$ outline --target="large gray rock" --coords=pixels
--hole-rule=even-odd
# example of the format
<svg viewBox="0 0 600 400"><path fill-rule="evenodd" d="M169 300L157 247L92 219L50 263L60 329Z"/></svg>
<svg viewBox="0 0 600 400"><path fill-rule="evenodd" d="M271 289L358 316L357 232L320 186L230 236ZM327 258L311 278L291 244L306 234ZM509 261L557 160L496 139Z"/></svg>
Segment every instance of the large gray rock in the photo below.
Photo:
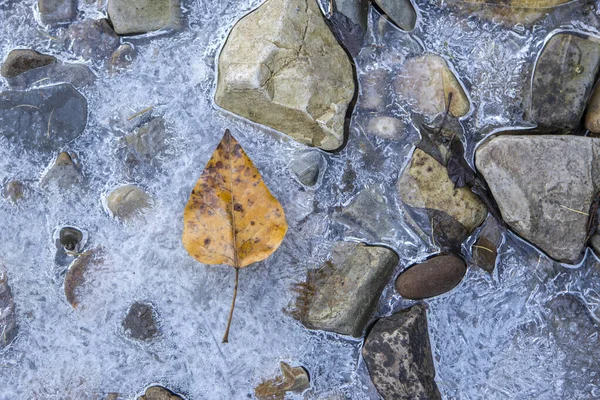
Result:
<svg viewBox="0 0 600 400"><path fill-rule="evenodd" d="M600 150L600 139L572 136L540 135L513 136L503 135L494 138L481 146L476 153L476 165L486 180L499 207L504 220L514 231L537 246L551 257L566 263L575 263L581 259L587 234L588 212L599 186L600 180L600 172L597 155Z"/></svg>
<svg viewBox="0 0 600 400"><path fill-rule="evenodd" d="M0 350L9 345L13 341L17 334L18 328L17 329L15 307L10 286L8 284L7 269L0 263Z"/></svg>
<svg viewBox="0 0 600 400"><path fill-rule="evenodd" d="M344 123L349 104L354 96L355 86L352 66L347 56L326 24L315 0L267 0L262 6L242 19L234 26L220 55L217 91L215 101L221 107L251 120L271 127L291 136L299 142L329 150L338 149L344 142Z"/></svg>
<svg viewBox="0 0 600 400"><path fill-rule="evenodd" d="M141 34L177 25L180 17L180 13L179 0L108 0L108 14L110 19L117 34L122 35L130 35Z"/></svg>
<svg viewBox="0 0 600 400"><path fill-rule="evenodd" d="M374 311L383 289L388 282L394 269L398 263L398 257L395 252L385 247L373 246L348 242L338 242L334 248L332 259L316 271L309 272L307 281L298 286L302 289L296 303L296 310L293 315L303 323L307 328L324 330L360 337L369 319Z"/></svg>
<svg viewBox="0 0 600 400"><path fill-rule="evenodd" d="M0 93L0 135L19 143L24 146L40 149L57 149L66 143L78 137L84 131L87 121L87 100L72 85L62 84L28 91L6 91Z"/></svg>
<svg viewBox="0 0 600 400"><path fill-rule="evenodd" d="M538 59L533 77L532 108L531 112L533 120L538 124L540 130L548 131L552 133L572 131L578 127L584 111L586 103L590 96L600 64L600 40L591 37L587 38L578 35L561 33L554 36L548 41Z"/></svg>
<svg viewBox="0 0 600 400"><path fill-rule="evenodd" d="M27 71L45 66L46 65L56 62L56 58L49 55L45 55L33 50L27 49L15 49L10 52L3 63L0 71L0 75L6 78L13 78Z"/></svg>
<svg viewBox="0 0 600 400"><path fill-rule="evenodd" d="M389 317L380 319L373 327L365 342L362 353L371 378L380 395L386 400L435 400L442 399L435 382L435 370L429 341L427 324L426 307L423 303L418 303L410 308L399 312Z"/></svg>

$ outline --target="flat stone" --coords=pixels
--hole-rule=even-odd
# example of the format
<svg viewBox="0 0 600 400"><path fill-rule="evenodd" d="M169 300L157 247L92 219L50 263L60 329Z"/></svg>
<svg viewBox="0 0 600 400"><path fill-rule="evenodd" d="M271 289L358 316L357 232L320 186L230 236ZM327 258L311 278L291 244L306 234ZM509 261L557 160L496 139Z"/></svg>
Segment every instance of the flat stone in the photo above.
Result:
<svg viewBox="0 0 600 400"><path fill-rule="evenodd" d="M503 236L500 226L496 220L492 215L489 215L485 222L473 247L472 252L473 261L475 265L489 273L492 273L495 268L497 256L498 256L498 249L502 242Z"/></svg>
<svg viewBox="0 0 600 400"><path fill-rule="evenodd" d="M428 334L426 308L422 302L389 317L383 318L376 322L366 340L362 350L362 354L372 380L379 393L384 400L442 400L435 381L435 371Z"/></svg>
<svg viewBox="0 0 600 400"><path fill-rule="evenodd" d="M417 148L414 152L410 162L403 172L397 184L397 188L400 198L405 205L413 208L439 211L454 219L464 227L466 232L470 233L484 221L487 214L487 209L481 201L466 187L455 189L445 167L428 154Z"/></svg>
<svg viewBox="0 0 600 400"><path fill-rule="evenodd" d="M92 19L88 19L71 25L67 31L65 40L68 48L77 56L85 60L99 60L103 62L109 59L113 53L120 45L120 39L106 19L102 19L96 20Z"/></svg>
<svg viewBox="0 0 600 400"><path fill-rule="evenodd" d="M396 289L401 296L408 299L419 300L436 296L443 294L451 290L460 283L466 273L466 265L462 259L451 255L440 255L410 267L400 274L396 281Z"/></svg>
<svg viewBox="0 0 600 400"><path fill-rule="evenodd" d="M107 197L107 205L112 214L119 219L124 220L128 220L134 217L145 209L151 207L151 200L150 196L137 186L133 185L125 185L113 190Z"/></svg>
<svg viewBox="0 0 600 400"><path fill-rule="evenodd" d="M316 151L306 151L291 160L289 167L291 171L298 180L299 182L308 187L312 187L317 184L320 176L324 173L327 164L323 156Z"/></svg>
<svg viewBox="0 0 600 400"><path fill-rule="evenodd" d="M309 272L306 282L299 285L301 289L293 316L300 321L308 328L335 332L360 338L364 329L376 307L382 292L399 260L395 252L385 247L367 245L348 242L338 242L334 247L331 260L317 270Z"/></svg>
<svg viewBox="0 0 600 400"><path fill-rule="evenodd" d="M70 84L76 88L82 88L92 86L96 80L96 76L85 64L67 63L57 62L25 72L13 78L6 79L9 85L12 89L25 90L37 85L41 85L46 86L59 84L61 83Z"/></svg>
<svg viewBox="0 0 600 400"><path fill-rule="evenodd" d="M166 28L175 25L180 17L180 13L179 2L175 0L108 0L108 16L117 34L122 35L132 35L141 34Z"/></svg>
<svg viewBox="0 0 600 400"><path fill-rule="evenodd" d="M62 190L68 189L77 184L81 183L83 178L80 171L80 167L75 164L70 154L66 152L61 152L52 166L43 177L39 185L46 188L54 188Z"/></svg>
<svg viewBox="0 0 600 400"><path fill-rule="evenodd" d="M392 21L396 25L406 31L412 31L415 27L417 18L417 14L410 0L373 0Z"/></svg>
<svg viewBox="0 0 600 400"><path fill-rule="evenodd" d="M581 259L587 233L588 212L594 197L600 186L600 173L597 155L600 148L600 139L562 135L529 135L521 136L501 135L490 140L479 147L476 153L476 166L486 180L501 212L504 221L518 234L538 247L551 257L564 263L576 263Z"/></svg>
<svg viewBox="0 0 600 400"><path fill-rule="evenodd" d="M27 49L17 49L10 52L1 67L0 71L0 75L6 78L13 78L27 71L45 66L56 62L56 58L49 55L45 55L33 50Z"/></svg>
<svg viewBox="0 0 600 400"><path fill-rule="evenodd" d="M87 101L72 85L62 84L28 91L8 91L0 92L0 135L5 137L27 148L46 149L57 149L78 137L84 131L87 121Z"/></svg>
<svg viewBox="0 0 600 400"><path fill-rule="evenodd" d="M15 338L18 332L18 326L17 328L15 306L11 289L8 283L8 274L6 268L0 263L0 350L8 346Z"/></svg>
<svg viewBox="0 0 600 400"><path fill-rule="evenodd" d="M144 395L140 396L137 400L184 400L184 398L178 395L163 387L159 386L152 386L146 390Z"/></svg>
<svg viewBox="0 0 600 400"><path fill-rule="evenodd" d="M344 142L344 124L349 105L354 96L355 88L352 66L348 57L326 24L315 0L268 0L257 9L240 20L233 28L220 55L217 91L215 101L222 108L285 133L301 143L331 150L339 148Z"/></svg>
<svg viewBox="0 0 600 400"><path fill-rule="evenodd" d="M127 314L122 323L123 328L129 337L136 340L146 341L151 339L158 335L158 330L155 312L152 306L153 305L137 302L132 304Z"/></svg>
<svg viewBox="0 0 600 400"><path fill-rule="evenodd" d="M458 80L443 58L434 54L427 54L422 56L415 57L407 60L402 67L394 83L395 90L401 98L408 102L416 112L432 118L445 112L449 105L449 113L456 117L462 117L470 111L470 102Z"/></svg>
<svg viewBox="0 0 600 400"><path fill-rule="evenodd" d="M578 35L561 33L553 36L547 43L541 53L537 62L533 77L532 106L531 114L532 118L538 125L538 131L545 131L549 133L569 132L575 130L579 125L587 102L592 92L596 75L600 66L600 40L589 37L585 38Z"/></svg>
<svg viewBox="0 0 600 400"><path fill-rule="evenodd" d="M39 10L42 23L47 24L53 24L70 22L72 20L77 16L77 0L38 0L38 10Z"/></svg>
<svg viewBox="0 0 600 400"><path fill-rule="evenodd" d="M400 140L406 136L406 130L405 123L398 118L386 116L376 116L369 119L366 130L368 134L390 140L396 141Z"/></svg>

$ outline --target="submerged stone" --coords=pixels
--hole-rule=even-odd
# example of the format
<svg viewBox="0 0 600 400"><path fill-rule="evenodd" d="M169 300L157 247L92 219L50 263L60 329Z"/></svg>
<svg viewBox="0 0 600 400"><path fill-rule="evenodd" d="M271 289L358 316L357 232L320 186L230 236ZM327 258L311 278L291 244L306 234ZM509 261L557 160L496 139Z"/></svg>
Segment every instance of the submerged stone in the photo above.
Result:
<svg viewBox="0 0 600 400"><path fill-rule="evenodd" d="M3 189L2 193L4 198L10 200L14 203L16 203L24 197L25 187L23 183L17 180L12 180L7 182Z"/></svg>
<svg viewBox="0 0 600 400"><path fill-rule="evenodd" d="M426 310L426 306L422 303L418 303L410 308L379 320L375 324L366 340L362 350L362 355L373 383L384 400L441 400L441 396L435 382L435 371L428 334Z"/></svg>
<svg viewBox="0 0 600 400"><path fill-rule="evenodd" d="M417 18L417 14L410 0L373 0L392 21L397 26L406 31L412 31L415 27Z"/></svg>
<svg viewBox="0 0 600 400"><path fill-rule="evenodd" d="M496 261L498 254L498 249L502 241L503 234L499 224L493 216L489 215L480 232L476 242L473 246L472 253L474 264L489 273L492 273L495 268Z"/></svg>
<svg viewBox="0 0 600 400"><path fill-rule="evenodd" d="M87 121L87 101L81 94L70 85L63 84L27 91L8 91L0 92L0 135L5 137L27 148L46 149L56 149L76 138L84 131Z"/></svg>
<svg viewBox="0 0 600 400"><path fill-rule="evenodd" d="M242 19L234 26L220 55L216 103L223 108L253 121L281 131L302 143L330 150L338 149L344 143L344 126L346 114L355 90L353 70L349 59L326 24L315 0L268 0L257 9Z"/></svg>
<svg viewBox="0 0 600 400"><path fill-rule="evenodd" d="M301 392L310 387L310 381L308 373L304 367L292 367L288 364L284 362L280 362L280 367L282 374L273 379L262 381L255 389L255 395L258 400L285 400L287 392Z"/></svg>
<svg viewBox="0 0 600 400"><path fill-rule="evenodd" d="M404 122L398 118L386 116L377 116L369 119L366 130L368 134L390 140L396 141L400 140L406 136L406 127Z"/></svg>
<svg viewBox="0 0 600 400"><path fill-rule="evenodd" d="M136 35L158 30L176 25L180 17L180 13L179 0L108 0L108 15L116 33L120 35Z"/></svg>
<svg viewBox="0 0 600 400"><path fill-rule="evenodd" d="M382 242L384 238L389 237L394 229L394 214L398 214L390 204L381 185L371 185L361 190L347 205L343 206L340 215L341 221L345 224L355 228L359 231L368 235L376 242Z"/></svg>
<svg viewBox="0 0 600 400"><path fill-rule="evenodd" d="M82 182L82 176L79 167L74 162L70 154L66 152L61 152L52 166L43 177L40 183L42 187L61 189L62 190L67 189L77 184Z"/></svg>
<svg viewBox="0 0 600 400"><path fill-rule="evenodd" d="M317 329L335 332L356 337L360 337L374 310L385 286L388 282L394 269L398 263L398 257L394 251L384 247L347 242L338 242L333 250L332 259L316 271L309 272L307 281L299 285L300 295L296 302L296 310L293 314L295 318L299 320L309 329Z"/></svg>
<svg viewBox="0 0 600 400"><path fill-rule="evenodd" d="M316 150L314 151L308 151L304 152L297 157L294 157L290 163L289 167L291 171L304 186L311 187L315 186L318 182L319 178L323 173L327 165L322 155Z"/></svg>
<svg viewBox="0 0 600 400"><path fill-rule="evenodd" d="M18 326L17 328L15 306L11 289L8 283L8 274L6 268L0 263L0 350L1 350L10 344L15 338L18 332Z"/></svg>
<svg viewBox="0 0 600 400"><path fill-rule="evenodd" d="M136 60L137 54L133 46L126 43L118 47L113 53L107 66L108 70L112 73L116 73L121 72L125 70Z"/></svg>
<svg viewBox="0 0 600 400"><path fill-rule="evenodd" d="M600 40L590 37L585 37L575 34L560 33L555 35L548 41L538 59L533 78L531 118L538 124L538 130L546 131L550 133L569 132L575 130L579 125L587 102L591 94L597 72L600 66Z"/></svg>
<svg viewBox="0 0 600 400"><path fill-rule="evenodd" d="M27 71L45 66L56 62L56 58L49 55L45 55L33 50L27 49L17 49L10 52L3 63L0 71L0 75L6 78L13 78Z"/></svg>
<svg viewBox="0 0 600 400"><path fill-rule="evenodd" d="M146 390L144 395L140 396L137 400L184 400L184 398L180 396L161 386L152 386Z"/></svg>
<svg viewBox="0 0 600 400"><path fill-rule="evenodd" d="M401 296L408 299L419 300L436 296L443 294L451 290L460 283L466 272L466 265L462 259L452 255L440 255L410 267L399 275L396 281L396 289Z"/></svg>
<svg viewBox="0 0 600 400"><path fill-rule="evenodd" d="M134 339L143 341L151 339L158 334L158 328L154 309L152 305L138 302L131 305L127 314L122 323L124 329L128 336Z"/></svg>
<svg viewBox="0 0 600 400"><path fill-rule="evenodd" d="M521 136L501 135L490 140L479 147L476 153L476 166L486 180L502 215L503 220L519 235L537 246L551 257L565 263L576 263L581 259L587 234L588 214L593 200L600 187L600 170L597 156L600 150L600 140L586 137L561 135L531 135Z"/></svg>
<svg viewBox="0 0 600 400"><path fill-rule="evenodd" d="M117 218L123 220L128 220L134 217L145 209L151 207L151 200L150 196L137 186L133 185L125 185L113 190L107 197L107 205L112 214Z"/></svg>
<svg viewBox="0 0 600 400"><path fill-rule="evenodd" d="M83 239L83 233L79 229L72 227L63 227L59 233L59 242L65 249L70 251L74 251Z"/></svg>
<svg viewBox="0 0 600 400"><path fill-rule="evenodd" d="M38 0L38 9L40 13L42 23L47 24L64 23L73 20L77 14L77 0Z"/></svg>
<svg viewBox="0 0 600 400"><path fill-rule="evenodd" d="M111 55L118 47L120 43L120 39L106 19L102 19L96 20L92 19L88 19L70 26L67 32L66 39L66 43L70 50L77 56L87 60L99 60L103 61L108 60Z"/></svg>
<svg viewBox="0 0 600 400"><path fill-rule="evenodd" d="M35 85L41 85L46 86L64 83L70 84L76 88L81 88L93 85L96 79L96 75L91 71L89 67L83 64L55 62L42 67L27 71L13 78L7 79L9 86L18 90L25 90Z"/></svg>

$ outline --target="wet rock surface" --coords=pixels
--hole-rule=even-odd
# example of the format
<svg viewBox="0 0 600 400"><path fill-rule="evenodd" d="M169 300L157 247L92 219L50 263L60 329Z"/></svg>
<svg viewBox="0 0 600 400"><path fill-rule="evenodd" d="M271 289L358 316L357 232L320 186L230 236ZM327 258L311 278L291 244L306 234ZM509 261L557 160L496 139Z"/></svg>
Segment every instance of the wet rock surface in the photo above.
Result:
<svg viewBox="0 0 600 400"><path fill-rule="evenodd" d="M125 185L115 189L106 198L108 208L115 217L121 220L128 220L134 217L144 210L151 207L151 200L150 196L137 186L133 185Z"/></svg>
<svg viewBox="0 0 600 400"><path fill-rule="evenodd" d="M255 11L243 18L234 26L220 55L216 103L225 109L278 130L302 143L330 150L338 149L344 141L344 119L355 90L352 66L348 57L324 22L320 9L315 0L268 0Z"/></svg>
<svg viewBox="0 0 600 400"><path fill-rule="evenodd" d="M309 272L306 282L299 285L300 295L296 302L296 310L292 315L310 329L319 329L357 337L361 335L376 306L383 289L389 280L392 272L398 263L398 257L392 250L382 247L349 242L339 242L334 247L331 260L316 271Z"/></svg>
<svg viewBox="0 0 600 400"><path fill-rule="evenodd" d="M61 84L44 88L27 91L5 91L0 93L0 120L5 121L0 127L0 135L22 145L39 149L55 149L67 143L81 135L85 128L87 121L87 100L71 85Z"/></svg>
<svg viewBox="0 0 600 400"><path fill-rule="evenodd" d="M410 31L414 29L417 21L417 14L410 0L373 0L381 9L393 22L397 26L406 31Z"/></svg>
<svg viewBox="0 0 600 400"><path fill-rule="evenodd" d="M496 137L479 147L476 154L476 165L486 180L499 207L504 221L517 233L537 246L554 259L568 263L576 263L581 259L587 234L588 212L597 191L600 174L597 165L597 156L600 144L597 139L573 136L511 136L505 135Z"/></svg>
<svg viewBox="0 0 600 400"><path fill-rule="evenodd" d="M284 362L280 362L281 375L273 379L262 381L255 389L255 395L258 400L284 400L287 392L296 392L300 393L310 387L310 381L308 373L303 367L293 367Z"/></svg>
<svg viewBox="0 0 600 400"><path fill-rule="evenodd" d="M137 400L185 400L184 398L178 395L163 387L159 386L152 386L146 390L144 395L140 396Z"/></svg>
<svg viewBox="0 0 600 400"><path fill-rule="evenodd" d="M27 49L17 49L11 51L6 58L0 70L0 75L6 78L13 78L27 71L45 66L56 62L55 56L45 55L33 50Z"/></svg>
<svg viewBox="0 0 600 400"><path fill-rule="evenodd" d="M362 353L371 378L380 395L385 400L442 399L434 379L435 372L428 334L426 308L423 303L418 303L410 308L379 320L374 325L365 342Z"/></svg>
<svg viewBox="0 0 600 400"><path fill-rule="evenodd" d="M15 306L11 289L8 282L8 273L5 267L0 263L0 350L1 350L10 344L15 338L18 332L18 326L17 328Z"/></svg>
<svg viewBox="0 0 600 400"><path fill-rule="evenodd" d="M538 125L538 129L550 133L570 132L578 127L585 108L586 103L591 95L596 75L600 66L600 39L587 38L574 34L565 34L561 33L554 36L550 39L542 51L537 62L533 77L532 106L531 114L533 119Z"/></svg>
<svg viewBox="0 0 600 400"><path fill-rule="evenodd" d="M461 117L467 114L470 108L470 102L458 80L443 58L434 54L427 54L422 56L415 57L407 60L402 67L394 83L395 89L398 95L410 104L413 110L431 118L443 113L448 109L450 114L456 117Z"/></svg>
<svg viewBox="0 0 600 400"><path fill-rule="evenodd" d="M38 0L38 9L40 13L42 23L47 24L67 23L76 17L78 9L77 6L77 0Z"/></svg>
<svg viewBox="0 0 600 400"><path fill-rule="evenodd" d="M180 16L179 2L176 0L108 0L108 12L109 18L117 34L122 35L132 35L141 34L162 29L176 24Z"/></svg>
<svg viewBox="0 0 600 400"><path fill-rule="evenodd" d="M466 272L466 266L464 262L461 258L450 255L440 255L410 267L401 273L396 282L396 289L401 296L408 299L419 300L436 296L443 294L451 290L460 283Z"/></svg>
<svg viewBox="0 0 600 400"><path fill-rule="evenodd" d="M151 304L137 302L132 304L122 323L122 325L127 335L133 339L144 341L149 340L157 336L159 332L158 329L155 311Z"/></svg>

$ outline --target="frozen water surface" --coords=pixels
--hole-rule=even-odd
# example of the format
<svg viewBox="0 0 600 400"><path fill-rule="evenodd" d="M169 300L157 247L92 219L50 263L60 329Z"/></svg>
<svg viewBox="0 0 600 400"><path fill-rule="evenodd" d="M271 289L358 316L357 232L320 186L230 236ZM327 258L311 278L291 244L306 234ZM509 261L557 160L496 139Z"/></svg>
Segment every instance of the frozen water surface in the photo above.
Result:
<svg viewBox="0 0 600 400"><path fill-rule="evenodd" d="M160 383L192 399L249 399L260 380L277 375L279 360L306 367L311 373L312 389L289 398L326 399L378 399L360 358L360 341L334 334L307 330L284 311L295 297L290 288L327 257L333 241L345 238L385 244L396 250L401 260L399 270L437 250L408 229L393 185L419 137L408 105L393 97L387 110L407 123L405 135L396 142L370 136L365 129L369 112L355 111L347 147L337 154L324 154L328 166L316 189L302 188L288 169L289 160L306 148L279 134L222 111L213 102L218 54L232 25L261 1L182 1L182 31L122 39L136 46L137 59L127 71L111 76L99 60L80 61L56 39L61 30L40 25L34 1L0 1L0 56L3 60L12 48L32 48L69 62L87 63L97 76L96 84L79 90L88 98L89 116L85 133L62 149L78 154L86 183L65 191L46 191L38 183L57 153L32 150L0 138L0 181L17 179L27 184L25 200L17 205L0 200L0 255L6 267L17 308L19 336L0 356L0 399L97 399L112 391L132 399L151 383ZM586 399L600 397L598 332L594 321L600 316L600 265L591 253L575 270L555 263L510 234L503 245L497 268L492 276L474 267L456 290L429 302L429 322L440 390L447 399ZM445 57L471 96L472 110L462 121L469 155L486 135L507 127L532 126L524 115L530 94L528 84L536 56L551 32L566 30L598 34L599 14L582 15L580 5L568 5L534 28L504 25L461 15L436 4L418 0L420 19L416 30L407 34L380 20L377 12L372 9L366 44L356 61L359 80L376 67L395 71L405 57L432 51ZM181 244L182 211L192 188L226 128L230 128L261 171L266 182L285 209L290 227L281 248L270 258L240 272L240 291L229 344L220 343L230 305L234 275L233 268L201 265L189 256ZM63 297L64 266L54 263L55 239L60 226L77 226L86 233L85 249L102 248L103 262L91 271L77 311ZM165 118L168 136L166 149L154 163L129 169L122 156L122 138L151 115ZM387 232L368 233L339 217L339 207L351 203L361 189L377 185L382 193L390 226ZM142 218L124 224L110 217L103 200L109 190L123 183L135 183L152 195L154 206ZM160 338L143 344L126 338L120 324L134 301L150 302L158 313ZM379 316L411 304L394 294L391 281L380 303ZM92 1L81 5L79 20L104 17L103 8ZM151 106L152 110L128 122L129 117ZM8 89L6 82L0 80L0 90Z"/></svg>

